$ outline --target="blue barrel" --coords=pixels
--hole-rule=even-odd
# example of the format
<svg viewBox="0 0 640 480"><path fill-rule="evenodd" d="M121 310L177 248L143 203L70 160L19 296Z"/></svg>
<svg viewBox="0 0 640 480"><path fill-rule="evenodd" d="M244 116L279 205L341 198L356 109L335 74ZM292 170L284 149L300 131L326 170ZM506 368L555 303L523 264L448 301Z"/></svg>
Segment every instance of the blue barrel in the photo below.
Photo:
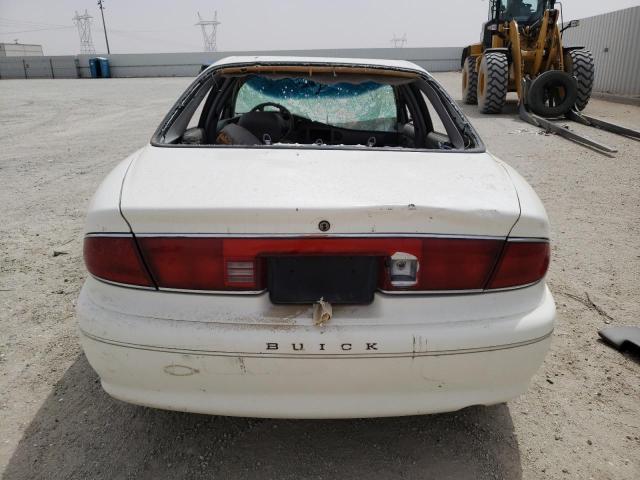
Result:
<svg viewBox="0 0 640 480"><path fill-rule="evenodd" d="M90 58L89 61L89 66L90 70L91 78L100 78L100 66L99 59L97 58Z"/></svg>
<svg viewBox="0 0 640 480"><path fill-rule="evenodd" d="M101 75L102 78L110 78L110 70L109 59L104 57L98 57L99 63L100 63Z"/></svg>

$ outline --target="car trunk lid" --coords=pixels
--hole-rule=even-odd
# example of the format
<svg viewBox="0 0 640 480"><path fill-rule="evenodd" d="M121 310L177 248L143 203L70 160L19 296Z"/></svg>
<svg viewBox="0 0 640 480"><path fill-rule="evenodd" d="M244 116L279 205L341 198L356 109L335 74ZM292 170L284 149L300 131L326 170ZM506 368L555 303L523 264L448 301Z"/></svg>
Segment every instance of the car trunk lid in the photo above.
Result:
<svg viewBox="0 0 640 480"><path fill-rule="evenodd" d="M486 153L421 152L365 149L311 148L179 148L148 146L132 164L124 181L121 199L122 213L136 234L213 234L246 236L257 235L292 235L431 234L473 236L507 236L520 213L516 191L504 168Z"/></svg>

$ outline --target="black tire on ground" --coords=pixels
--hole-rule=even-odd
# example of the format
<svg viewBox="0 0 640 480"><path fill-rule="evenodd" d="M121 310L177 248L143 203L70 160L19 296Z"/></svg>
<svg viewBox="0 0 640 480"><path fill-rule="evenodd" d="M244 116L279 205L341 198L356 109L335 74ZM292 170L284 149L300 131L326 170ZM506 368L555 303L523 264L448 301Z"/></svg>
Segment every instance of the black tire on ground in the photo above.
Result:
<svg viewBox="0 0 640 480"><path fill-rule="evenodd" d="M564 67L565 71L576 78L578 90L575 106L580 111L586 107L590 99L592 91L595 73L595 66L593 56L589 50L580 49L578 50L571 50L565 53L564 58Z"/></svg>
<svg viewBox="0 0 640 480"><path fill-rule="evenodd" d="M479 109L482 113L499 113L502 109L505 103L508 89L508 84L509 72L507 56L503 53L497 52L491 52L483 55L481 62L478 76L477 93L477 97Z"/></svg>
<svg viewBox="0 0 640 480"><path fill-rule="evenodd" d="M557 70L550 70L541 74L533 80L528 90L527 97L527 106L536 114L545 117L559 117L565 115L574 106L577 96L577 83L574 77L565 72Z"/></svg>
<svg viewBox="0 0 640 480"><path fill-rule="evenodd" d="M477 86L478 74L476 71L476 57L467 57L464 62L462 72L462 99L465 104L470 104L472 105L477 104Z"/></svg>

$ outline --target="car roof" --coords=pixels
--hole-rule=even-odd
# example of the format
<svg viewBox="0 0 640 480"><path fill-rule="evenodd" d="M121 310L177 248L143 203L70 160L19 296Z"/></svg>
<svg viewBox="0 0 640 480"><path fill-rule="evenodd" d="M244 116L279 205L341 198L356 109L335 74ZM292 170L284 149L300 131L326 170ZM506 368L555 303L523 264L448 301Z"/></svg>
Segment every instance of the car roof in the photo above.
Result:
<svg viewBox="0 0 640 480"><path fill-rule="evenodd" d="M397 70L411 71L422 74L427 74L427 71L421 67L411 62L403 60L370 59L350 58L324 57L272 56L230 56L219 60L208 68L218 68L222 66L241 65L276 64L323 65L330 65L334 64L338 65L368 66L378 68L399 69Z"/></svg>

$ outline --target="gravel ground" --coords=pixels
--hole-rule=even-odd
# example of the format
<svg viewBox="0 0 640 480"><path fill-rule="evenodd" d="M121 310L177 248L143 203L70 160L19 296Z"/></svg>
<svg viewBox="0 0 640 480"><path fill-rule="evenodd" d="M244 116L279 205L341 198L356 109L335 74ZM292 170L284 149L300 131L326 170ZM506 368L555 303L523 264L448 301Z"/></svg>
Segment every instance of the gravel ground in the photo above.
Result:
<svg viewBox="0 0 640 480"><path fill-rule="evenodd" d="M81 255L81 231L85 209L100 180L122 158L146 142L168 108L190 79L53 80L0 81L0 199L3 207L0 225L0 466L6 479L97 478L379 478L640 479L640 365L637 357L619 354L598 341L597 330L606 325L634 325L640 321L640 143L589 129L592 136L619 146L618 156L611 159L553 136L541 135L537 129L515 119L515 102L511 102L502 116L480 116L475 107L464 107L491 151L518 169L531 183L547 207L552 224L553 258L548 281L558 304L558 319L552 349L526 395L503 406L469 408L455 413L418 417L341 421L283 421L217 417L160 411L125 404L107 397L81 352L75 332L74 303L85 275ZM587 111L640 129L640 108L594 100ZM458 99L459 74L437 76Z"/></svg>

